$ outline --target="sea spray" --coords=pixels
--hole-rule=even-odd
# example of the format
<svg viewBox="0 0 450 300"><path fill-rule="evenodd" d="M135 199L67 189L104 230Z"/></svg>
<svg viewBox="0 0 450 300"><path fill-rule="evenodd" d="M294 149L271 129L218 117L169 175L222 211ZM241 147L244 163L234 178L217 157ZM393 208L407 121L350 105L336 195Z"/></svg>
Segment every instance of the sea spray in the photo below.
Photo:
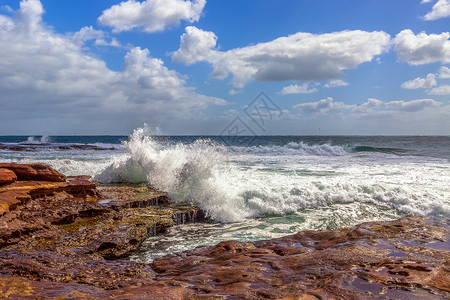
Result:
<svg viewBox="0 0 450 300"><path fill-rule="evenodd" d="M44 135L39 138L38 138L34 136L29 136L27 139L26 143L34 143L47 144L51 142L51 139L49 135Z"/></svg>
<svg viewBox="0 0 450 300"><path fill-rule="evenodd" d="M136 129L125 144L127 155L118 156L110 166L97 175L95 179L101 182L124 182L135 183L144 182L157 189L167 191L174 202L188 201L201 207L213 219L223 222L230 222L261 217L280 216L306 209L333 211L345 206L364 207L359 214L352 214L355 222L359 220L378 219L409 214L422 215L449 215L448 189L441 185L449 175L448 170L438 168L433 161L427 163L429 169L417 163L420 158L412 157L400 157L396 154L374 151L371 157L340 146L333 146L329 144L311 145L302 142L288 143L283 146L270 145L242 147L241 151L236 147L227 147L207 139L198 139L191 143L168 142L151 136L148 128ZM334 211L333 216L346 215L341 211ZM328 221L324 219L320 222L326 225ZM425 178L435 178L439 180L430 180Z"/></svg>
<svg viewBox="0 0 450 300"><path fill-rule="evenodd" d="M233 199L239 199L232 184L227 181L232 173L231 166L227 171L225 167L225 147L206 139L199 139L191 144L175 143L169 143L165 144L157 141L151 135L148 127L135 129L128 142L124 142L129 154L124 157L119 157L112 164L99 174L95 175L94 179L103 182L138 183L146 182L155 189L166 191L174 202L190 202L201 206L209 217L219 221L235 221L245 219L246 213L238 209L237 203L227 203Z"/></svg>

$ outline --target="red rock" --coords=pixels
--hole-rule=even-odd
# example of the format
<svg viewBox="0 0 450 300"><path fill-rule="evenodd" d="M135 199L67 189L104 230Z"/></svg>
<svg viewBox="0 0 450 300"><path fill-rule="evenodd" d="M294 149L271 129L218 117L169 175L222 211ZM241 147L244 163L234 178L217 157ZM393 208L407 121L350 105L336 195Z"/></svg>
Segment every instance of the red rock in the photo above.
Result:
<svg viewBox="0 0 450 300"><path fill-rule="evenodd" d="M18 180L22 181L27 180L45 181L56 182L62 182L66 180L66 176L60 173L46 165L40 164L24 164L4 163L0 163L0 168L4 168L13 171L16 175Z"/></svg>
<svg viewBox="0 0 450 300"><path fill-rule="evenodd" d="M17 180L17 178L16 174L12 171L8 169L2 168L0 168L0 185L10 184L11 183Z"/></svg>
<svg viewBox="0 0 450 300"><path fill-rule="evenodd" d="M175 223L178 214L189 213L189 209L164 211L167 207L148 208L159 195L134 188L126 190L122 198L113 190L103 202L97 201L100 196L95 183L82 176L71 178L66 182L21 181L0 187L0 298L17 299L52 299L56 298L81 299L184 299L188 300L249 299L283 299L450 299L450 220L444 217L407 217L394 221L364 223L354 227L328 231L307 231L268 241L247 242L227 241L208 247L201 247L155 259L152 264L144 264L121 259L137 249L146 237L157 232L157 222L162 226Z"/></svg>

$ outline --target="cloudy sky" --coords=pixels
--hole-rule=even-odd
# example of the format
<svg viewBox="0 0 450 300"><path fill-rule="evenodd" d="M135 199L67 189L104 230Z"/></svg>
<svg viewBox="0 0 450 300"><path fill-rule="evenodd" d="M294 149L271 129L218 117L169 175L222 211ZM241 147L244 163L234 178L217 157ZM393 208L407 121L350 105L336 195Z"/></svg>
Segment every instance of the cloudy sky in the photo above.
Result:
<svg viewBox="0 0 450 300"><path fill-rule="evenodd" d="M450 135L450 0L246 0L213 1L209 0L134 0L122 1L0 0L0 135L127 134L146 123L166 134L219 135L237 118L254 134L286 134L297 135L334 134L417 134ZM278 112L265 115L264 127L246 114L255 99L263 91Z"/></svg>

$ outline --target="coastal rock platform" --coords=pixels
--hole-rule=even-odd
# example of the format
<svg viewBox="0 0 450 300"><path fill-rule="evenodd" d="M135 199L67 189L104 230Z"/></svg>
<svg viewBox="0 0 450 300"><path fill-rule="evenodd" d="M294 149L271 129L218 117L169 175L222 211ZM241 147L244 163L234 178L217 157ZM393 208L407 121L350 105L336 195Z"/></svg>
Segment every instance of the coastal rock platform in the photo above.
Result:
<svg viewBox="0 0 450 300"><path fill-rule="evenodd" d="M147 237L163 233L173 225L204 220L203 212L194 206L171 204L166 193L152 190L144 186L98 185L85 176L67 177L46 166L14 165L0 167L0 298L13 299L279 299L450 299L450 219L442 217L406 217L393 221L363 223L355 227L329 231L306 231L273 240L253 242L226 241L210 247L202 247L156 259L150 265L126 260Z"/></svg>

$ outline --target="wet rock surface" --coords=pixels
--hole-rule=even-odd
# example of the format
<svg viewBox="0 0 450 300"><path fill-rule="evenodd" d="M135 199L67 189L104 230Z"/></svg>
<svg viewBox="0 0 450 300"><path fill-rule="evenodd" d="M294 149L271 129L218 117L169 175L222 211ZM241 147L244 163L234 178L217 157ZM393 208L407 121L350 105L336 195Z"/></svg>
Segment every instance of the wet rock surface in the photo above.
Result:
<svg viewBox="0 0 450 300"><path fill-rule="evenodd" d="M364 223L354 227L331 231L306 231L281 238L250 243L233 241L226 241L210 247L202 247L157 259L150 265L130 261L126 259L149 236L164 232L167 228L185 221L194 221L204 218L196 207L172 205L165 193L154 191L142 186L100 186L82 176L69 178L65 181L22 181L23 175L18 176L18 181L0 186L0 298L13 299L154 299L420 299L450 299L450 222L448 218L430 217L407 217L394 221ZM47 166L46 173L53 174L53 170Z"/></svg>

